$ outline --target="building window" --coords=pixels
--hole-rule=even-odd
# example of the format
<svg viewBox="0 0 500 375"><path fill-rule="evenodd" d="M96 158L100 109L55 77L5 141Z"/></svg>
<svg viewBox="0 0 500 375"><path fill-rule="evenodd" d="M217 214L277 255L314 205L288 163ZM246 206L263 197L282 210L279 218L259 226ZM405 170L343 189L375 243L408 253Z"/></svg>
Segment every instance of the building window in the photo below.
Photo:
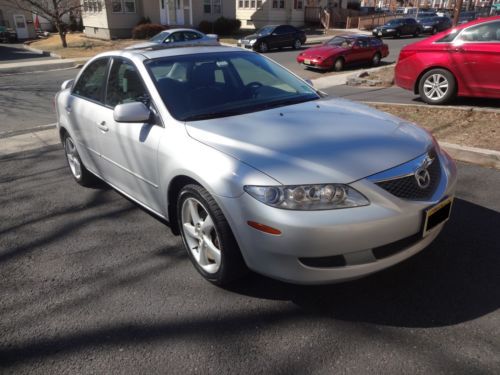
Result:
<svg viewBox="0 0 500 375"><path fill-rule="evenodd" d="M112 0L112 12L115 13L135 13L136 11L136 7L135 0Z"/></svg>
<svg viewBox="0 0 500 375"><path fill-rule="evenodd" d="M303 0L294 0L294 9L303 9Z"/></svg>
<svg viewBox="0 0 500 375"><path fill-rule="evenodd" d="M258 10L260 8L262 8L262 0L257 0L257 6Z"/></svg>
<svg viewBox="0 0 500 375"><path fill-rule="evenodd" d="M239 8L243 8L243 0L239 0L238 2L238 6Z"/></svg>
<svg viewBox="0 0 500 375"><path fill-rule="evenodd" d="M284 9L285 5L285 1L283 0L273 0L272 4L272 8L280 9Z"/></svg>
<svg viewBox="0 0 500 375"><path fill-rule="evenodd" d="M221 0L212 0L213 4L213 14L220 14L222 13L221 4Z"/></svg>
<svg viewBox="0 0 500 375"><path fill-rule="evenodd" d="M204 13L211 14L211 0L204 0L203 6L204 12Z"/></svg>

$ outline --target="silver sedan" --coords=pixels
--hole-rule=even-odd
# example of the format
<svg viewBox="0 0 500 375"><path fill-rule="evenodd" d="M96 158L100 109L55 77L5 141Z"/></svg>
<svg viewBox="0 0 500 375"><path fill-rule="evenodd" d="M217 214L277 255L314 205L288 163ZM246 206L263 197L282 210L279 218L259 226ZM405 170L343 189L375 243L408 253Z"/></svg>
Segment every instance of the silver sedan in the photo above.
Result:
<svg viewBox="0 0 500 375"><path fill-rule="evenodd" d="M270 59L253 52L227 47L189 47L158 50L132 50L98 55L86 64L75 81L66 81L56 97L58 127L72 175L80 185L90 186L99 178L167 222L174 233L181 235L189 257L200 274L213 283L224 284L243 276L248 269L288 282L308 284L335 282L359 278L396 264L424 249L438 236L450 214L456 182L456 165L428 132L415 125L366 106L339 99L330 99Z"/></svg>
<svg viewBox="0 0 500 375"><path fill-rule="evenodd" d="M126 48L130 49L159 48L163 46L174 47L182 47L188 45L220 45L218 35L214 34L205 34L197 30L178 28L174 29L165 30L157 34L149 40L149 41L132 45Z"/></svg>

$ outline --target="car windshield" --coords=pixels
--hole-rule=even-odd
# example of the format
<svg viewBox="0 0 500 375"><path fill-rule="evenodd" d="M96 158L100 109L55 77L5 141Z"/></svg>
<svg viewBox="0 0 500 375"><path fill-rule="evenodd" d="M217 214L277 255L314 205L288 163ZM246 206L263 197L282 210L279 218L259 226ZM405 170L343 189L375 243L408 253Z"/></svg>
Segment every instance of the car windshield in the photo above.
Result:
<svg viewBox="0 0 500 375"><path fill-rule="evenodd" d="M385 26L396 26L400 25L402 21L397 19L393 19L395 20L392 20L386 23Z"/></svg>
<svg viewBox="0 0 500 375"><path fill-rule="evenodd" d="M265 36L270 34L274 31L275 27L273 26L267 26L265 27L264 27L259 30L258 29L257 35L261 36Z"/></svg>
<svg viewBox="0 0 500 375"><path fill-rule="evenodd" d="M354 42L352 39L347 39L343 37L335 37L331 39L325 44L339 46L346 48L352 46Z"/></svg>
<svg viewBox="0 0 500 375"><path fill-rule="evenodd" d="M225 52L183 55L156 59L148 61L146 65L162 99L172 116L181 121L191 121L230 116L257 111L319 99L320 97L314 89L277 64L258 54L246 52Z"/></svg>
<svg viewBox="0 0 500 375"><path fill-rule="evenodd" d="M164 39L168 36L168 33L164 32L160 32L151 38L150 41L155 42L162 43Z"/></svg>

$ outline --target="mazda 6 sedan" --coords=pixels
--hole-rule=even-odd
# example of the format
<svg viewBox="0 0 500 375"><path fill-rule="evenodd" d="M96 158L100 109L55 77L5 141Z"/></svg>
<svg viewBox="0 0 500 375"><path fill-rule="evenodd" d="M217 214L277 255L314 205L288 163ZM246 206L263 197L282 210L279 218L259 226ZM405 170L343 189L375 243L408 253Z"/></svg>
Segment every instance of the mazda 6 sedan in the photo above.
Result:
<svg viewBox="0 0 500 375"><path fill-rule="evenodd" d="M229 47L189 47L158 50L130 50L99 54L86 64L74 81L66 81L56 96L57 124L71 173L79 184L89 186L101 179L167 223L175 234L180 234L190 259L200 274L215 284L225 284L243 276L248 269L288 282L308 284L336 282L359 278L396 264L418 253L437 237L449 217L456 183L456 169L453 162L428 132L415 125L363 105L339 99L330 99L273 61L255 52Z"/></svg>

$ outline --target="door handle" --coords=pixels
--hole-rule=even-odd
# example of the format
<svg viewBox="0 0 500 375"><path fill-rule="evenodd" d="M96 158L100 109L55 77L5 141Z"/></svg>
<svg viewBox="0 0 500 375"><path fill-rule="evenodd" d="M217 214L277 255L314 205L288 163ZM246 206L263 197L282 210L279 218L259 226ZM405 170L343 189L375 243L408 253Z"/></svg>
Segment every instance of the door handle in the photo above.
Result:
<svg viewBox="0 0 500 375"><path fill-rule="evenodd" d="M452 48L451 51L452 52L459 53L464 52L464 49L461 47L454 47L456 48Z"/></svg>
<svg viewBox="0 0 500 375"><path fill-rule="evenodd" d="M107 122L103 121L99 123L98 122L97 126L101 131L105 132L109 131L109 129L106 125L106 123Z"/></svg>

